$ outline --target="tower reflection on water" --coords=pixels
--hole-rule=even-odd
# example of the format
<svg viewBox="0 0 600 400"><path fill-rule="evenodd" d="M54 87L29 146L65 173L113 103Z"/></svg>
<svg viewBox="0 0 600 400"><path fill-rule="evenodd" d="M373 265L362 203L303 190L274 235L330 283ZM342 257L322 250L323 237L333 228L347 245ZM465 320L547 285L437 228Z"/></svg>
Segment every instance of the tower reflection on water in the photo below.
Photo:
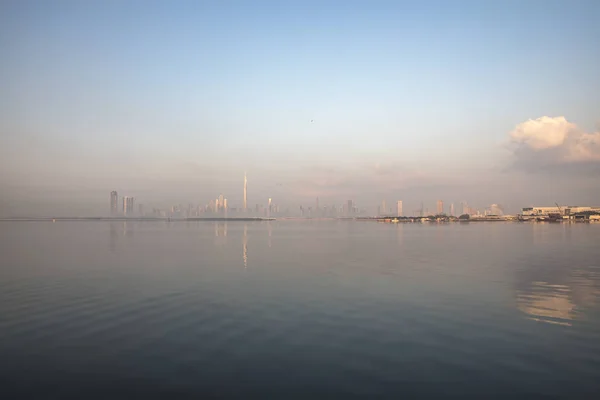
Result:
<svg viewBox="0 0 600 400"><path fill-rule="evenodd" d="M214 232L216 240L215 244L224 244L226 239L227 239L228 227L227 223L218 223L214 223ZM248 267L248 224L244 224L242 234L242 257L244 269ZM269 224L268 230L269 242L269 248L271 245L271 228ZM238 230L234 228L234 233Z"/></svg>
<svg viewBox="0 0 600 400"><path fill-rule="evenodd" d="M242 238L243 250L243 262L244 268L247 268L248 264L247 244L248 241L247 236L247 224L244 224L243 234Z"/></svg>

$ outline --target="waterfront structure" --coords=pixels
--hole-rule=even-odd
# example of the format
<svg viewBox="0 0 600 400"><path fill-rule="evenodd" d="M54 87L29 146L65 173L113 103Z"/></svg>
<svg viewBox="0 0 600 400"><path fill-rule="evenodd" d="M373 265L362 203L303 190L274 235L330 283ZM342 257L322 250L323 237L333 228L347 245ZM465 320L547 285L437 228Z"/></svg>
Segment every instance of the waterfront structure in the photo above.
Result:
<svg viewBox="0 0 600 400"><path fill-rule="evenodd" d="M502 215L504 214L503 209L500 205L496 204L491 204L489 210L491 215Z"/></svg>
<svg viewBox="0 0 600 400"><path fill-rule="evenodd" d="M247 176L245 171L244 175L244 179L243 196L243 211L246 212L247 210Z"/></svg>
<svg viewBox="0 0 600 400"><path fill-rule="evenodd" d="M443 214L444 210L443 200L437 200L437 215L439 215Z"/></svg>
<svg viewBox="0 0 600 400"><path fill-rule="evenodd" d="M522 208L521 215L526 216L547 216L551 214L559 214L565 216L581 213L590 213L595 212L600 213L600 207L596 206L536 206L534 207L528 207Z"/></svg>
<svg viewBox="0 0 600 400"><path fill-rule="evenodd" d="M454 203L451 203L450 208L450 216L455 216Z"/></svg>
<svg viewBox="0 0 600 400"><path fill-rule="evenodd" d="M397 203L397 215L398 217L402 217L403 215L403 204L402 200L398 200Z"/></svg>
<svg viewBox="0 0 600 400"><path fill-rule="evenodd" d="M110 194L110 212L113 216L118 214L118 195L117 191L112 191Z"/></svg>
<svg viewBox="0 0 600 400"><path fill-rule="evenodd" d="M129 196L124 196L123 199L123 215L132 215L134 211L134 198Z"/></svg>

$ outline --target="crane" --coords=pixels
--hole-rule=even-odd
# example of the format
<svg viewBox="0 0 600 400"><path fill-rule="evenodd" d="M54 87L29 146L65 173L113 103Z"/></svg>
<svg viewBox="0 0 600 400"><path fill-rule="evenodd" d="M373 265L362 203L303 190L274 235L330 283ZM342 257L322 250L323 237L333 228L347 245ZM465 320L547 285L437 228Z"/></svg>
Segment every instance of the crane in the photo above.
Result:
<svg viewBox="0 0 600 400"><path fill-rule="evenodd" d="M558 209L561 216L564 215L562 210L559 204L555 202L556 205Z"/></svg>

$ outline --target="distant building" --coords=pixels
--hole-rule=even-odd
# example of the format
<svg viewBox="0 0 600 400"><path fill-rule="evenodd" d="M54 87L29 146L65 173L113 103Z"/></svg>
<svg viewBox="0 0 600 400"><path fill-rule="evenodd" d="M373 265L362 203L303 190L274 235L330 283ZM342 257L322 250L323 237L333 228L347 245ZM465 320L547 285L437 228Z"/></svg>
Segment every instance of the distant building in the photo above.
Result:
<svg viewBox="0 0 600 400"><path fill-rule="evenodd" d="M353 202L352 200L348 200L347 203L347 208L346 212L348 216L352 215L353 211Z"/></svg>
<svg viewBox="0 0 600 400"><path fill-rule="evenodd" d="M397 203L397 216L399 217L403 216L403 202L400 200L398 200Z"/></svg>
<svg viewBox="0 0 600 400"><path fill-rule="evenodd" d="M111 215L117 215L118 213L118 195L117 191L112 191L110 194L110 211Z"/></svg>
<svg viewBox="0 0 600 400"><path fill-rule="evenodd" d="M437 215L440 215L444 213L444 208L443 201L441 200L437 200Z"/></svg>
<svg viewBox="0 0 600 400"><path fill-rule="evenodd" d="M504 214L503 208L497 204L491 204L489 210L490 210L490 214L495 215L499 215L499 216Z"/></svg>
<svg viewBox="0 0 600 400"><path fill-rule="evenodd" d="M380 212L381 215L386 214L387 210L386 207L386 203L385 198L382 202Z"/></svg>
<svg viewBox="0 0 600 400"><path fill-rule="evenodd" d="M451 203L450 210L450 216L455 216L454 203Z"/></svg>
<svg viewBox="0 0 600 400"><path fill-rule="evenodd" d="M526 216L546 216L550 214L554 214L569 215L581 213L590 213L595 212L600 213L600 207L588 206L560 206L562 207L552 206L547 207L543 206L537 206L533 207L528 207L522 208L521 215Z"/></svg>
<svg viewBox="0 0 600 400"><path fill-rule="evenodd" d="M461 203L462 213L462 214L466 214L469 215L469 207L467 202L465 201Z"/></svg>
<svg viewBox="0 0 600 400"><path fill-rule="evenodd" d="M127 196L123 197L123 214L126 215L132 215L134 212L134 198L132 197Z"/></svg>

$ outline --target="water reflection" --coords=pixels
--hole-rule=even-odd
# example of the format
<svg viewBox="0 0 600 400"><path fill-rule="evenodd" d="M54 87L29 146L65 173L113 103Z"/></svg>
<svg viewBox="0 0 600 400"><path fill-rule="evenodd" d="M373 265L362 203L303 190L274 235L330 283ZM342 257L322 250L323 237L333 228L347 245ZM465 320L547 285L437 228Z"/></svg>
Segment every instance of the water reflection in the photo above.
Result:
<svg viewBox="0 0 600 400"><path fill-rule="evenodd" d="M111 222L109 228L109 248L112 253L116 250L116 243L118 239L117 227L117 223L115 223Z"/></svg>
<svg viewBox="0 0 600 400"><path fill-rule="evenodd" d="M228 225L227 227L227 222L223 223L219 222L215 222L214 225L214 234L216 239L215 244L221 244L225 243L227 236L227 231Z"/></svg>
<svg viewBox="0 0 600 400"><path fill-rule="evenodd" d="M552 284L542 281L531 282L530 291L518 293L517 298L518 308L526 314L532 320L549 323L570 326L575 316L575 305L571 299L571 291L568 286L559 284Z"/></svg>
<svg viewBox="0 0 600 400"><path fill-rule="evenodd" d="M546 323L571 326L574 321L583 316L582 312L586 309L596 306L600 297L600 272L595 266L588 269L574 269L565 276L550 276L545 280L534 280L523 288L517 291L517 307L526 314L529 319Z"/></svg>
<svg viewBox="0 0 600 400"><path fill-rule="evenodd" d="M135 225L131 222L124 221L122 222L109 222L109 250L112 252L116 251L117 245L119 241L119 237L126 237L130 238L134 236Z"/></svg>
<svg viewBox="0 0 600 400"><path fill-rule="evenodd" d="M242 239L243 249L243 262L244 268L247 268L248 264L247 245L247 240L248 242L247 235L247 224L244 224L243 235Z"/></svg>
<svg viewBox="0 0 600 400"><path fill-rule="evenodd" d="M402 223L397 223L396 225L397 227L396 232L397 238L397 242L398 246L402 246L404 241L404 233L403 228L404 228Z"/></svg>
<svg viewBox="0 0 600 400"><path fill-rule="evenodd" d="M268 223L267 221L268 235L268 247L271 248L272 244L271 240L272 234L272 228L270 220Z"/></svg>

